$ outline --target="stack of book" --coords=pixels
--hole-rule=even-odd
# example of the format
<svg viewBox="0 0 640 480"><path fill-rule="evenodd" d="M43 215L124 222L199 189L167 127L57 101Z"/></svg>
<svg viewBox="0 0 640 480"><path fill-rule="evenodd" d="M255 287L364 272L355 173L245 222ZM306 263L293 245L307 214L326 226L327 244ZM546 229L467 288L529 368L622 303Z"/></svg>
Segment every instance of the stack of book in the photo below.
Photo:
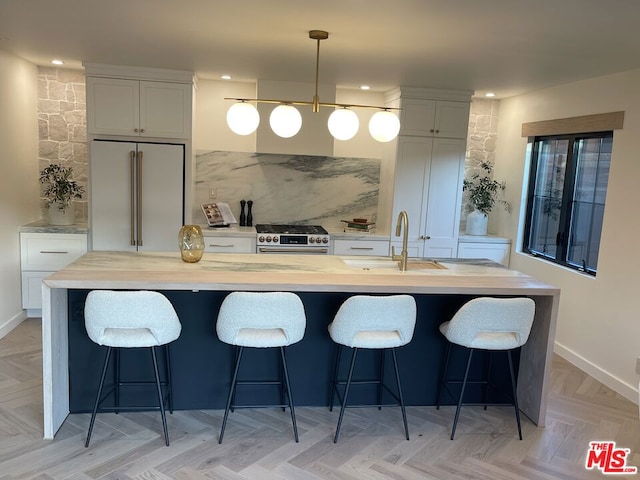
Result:
<svg viewBox="0 0 640 480"><path fill-rule="evenodd" d="M341 220L344 224L344 232L369 233L375 229L375 222L369 222L365 219L354 219L352 220Z"/></svg>

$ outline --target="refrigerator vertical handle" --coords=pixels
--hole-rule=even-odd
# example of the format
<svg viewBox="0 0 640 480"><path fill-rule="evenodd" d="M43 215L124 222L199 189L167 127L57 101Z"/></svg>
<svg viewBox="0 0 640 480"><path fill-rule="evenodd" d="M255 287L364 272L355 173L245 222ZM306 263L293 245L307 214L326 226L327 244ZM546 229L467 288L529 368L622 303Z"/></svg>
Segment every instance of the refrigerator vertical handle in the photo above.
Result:
<svg viewBox="0 0 640 480"><path fill-rule="evenodd" d="M135 169L135 159L136 151L130 151L130 245L134 246L136 245L135 232Z"/></svg>
<svg viewBox="0 0 640 480"><path fill-rule="evenodd" d="M142 217L142 168L143 152L138 150L138 156L137 167L138 171L137 178L137 240L138 238L137 245L143 247Z"/></svg>

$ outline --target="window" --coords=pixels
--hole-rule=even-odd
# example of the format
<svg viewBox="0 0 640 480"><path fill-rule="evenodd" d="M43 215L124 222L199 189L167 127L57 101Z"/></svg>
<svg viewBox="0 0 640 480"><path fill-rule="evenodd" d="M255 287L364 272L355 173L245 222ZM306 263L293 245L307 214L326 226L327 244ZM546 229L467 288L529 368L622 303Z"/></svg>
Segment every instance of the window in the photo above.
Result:
<svg viewBox="0 0 640 480"><path fill-rule="evenodd" d="M559 264L595 275L597 270L597 265L605 201L611 158L613 131L597 133L533 137L531 152L531 170L523 250L533 255L539 256Z"/></svg>

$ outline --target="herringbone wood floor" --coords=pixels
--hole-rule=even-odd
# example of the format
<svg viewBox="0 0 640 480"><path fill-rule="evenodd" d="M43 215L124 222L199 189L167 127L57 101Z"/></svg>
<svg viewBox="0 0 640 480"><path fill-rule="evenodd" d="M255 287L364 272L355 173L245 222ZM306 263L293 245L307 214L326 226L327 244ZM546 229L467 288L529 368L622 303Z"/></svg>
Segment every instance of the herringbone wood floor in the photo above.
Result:
<svg viewBox="0 0 640 480"><path fill-rule="evenodd" d="M479 407L464 407L455 441L448 439L454 408L449 406L436 411L434 407L408 407L411 441L404 440L399 408L347 410L339 444L331 443L338 413L322 408L296 408L301 443L293 442L289 413L279 409L241 410L231 414L223 445L218 445L217 438L222 417L222 411L180 411L168 416L171 447L163 445L159 413L99 414L90 448L83 445L89 418L86 414L71 415L53 441L42 441L41 352L40 319L29 319L0 341L0 480L18 478L59 479L225 479L329 479L333 480L426 479L504 480L599 479L606 478L601 472L585 470L584 463L589 440L615 440L618 446L632 449L628 465L640 465L640 432L637 406L623 398L558 357L554 358L552 391L548 411L548 426L542 430L523 418L524 441L518 441L512 408L491 407L486 411Z"/></svg>

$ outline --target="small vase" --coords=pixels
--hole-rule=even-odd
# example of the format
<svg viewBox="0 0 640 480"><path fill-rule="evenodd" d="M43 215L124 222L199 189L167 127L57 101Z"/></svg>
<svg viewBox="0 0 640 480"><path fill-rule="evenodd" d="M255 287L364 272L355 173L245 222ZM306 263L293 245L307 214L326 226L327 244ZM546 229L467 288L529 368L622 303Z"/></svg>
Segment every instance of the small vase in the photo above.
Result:
<svg viewBox="0 0 640 480"><path fill-rule="evenodd" d="M75 220L74 210L73 205L69 204L66 209L60 209L60 204L57 202L53 202L55 203L50 204L48 212L49 224L59 226L73 225Z"/></svg>
<svg viewBox="0 0 640 480"><path fill-rule="evenodd" d="M189 263L193 263L197 262L202 258L204 251L204 238L200 226L196 225L183 225L179 231L178 240L182 261Z"/></svg>
<svg viewBox="0 0 640 480"><path fill-rule="evenodd" d="M466 224L466 228L465 232L469 235L482 236L488 235L487 234L488 215L476 209L475 209L467 216Z"/></svg>

